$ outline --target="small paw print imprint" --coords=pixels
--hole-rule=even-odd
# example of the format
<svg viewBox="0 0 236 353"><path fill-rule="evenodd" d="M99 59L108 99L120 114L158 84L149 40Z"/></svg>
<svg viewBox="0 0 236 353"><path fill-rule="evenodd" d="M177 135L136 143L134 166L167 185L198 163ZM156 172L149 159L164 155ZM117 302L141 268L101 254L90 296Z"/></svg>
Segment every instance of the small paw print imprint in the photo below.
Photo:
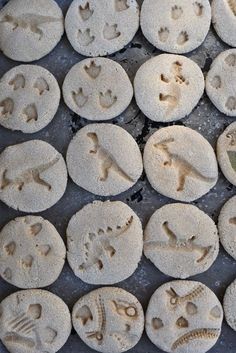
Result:
<svg viewBox="0 0 236 353"><path fill-rule="evenodd" d="M221 80L220 76L216 75L217 76L214 76L210 83L211 83L211 86L216 89L222 88L221 87Z"/></svg>
<svg viewBox="0 0 236 353"><path fill-rule="evenodd" d="M195 11L196 16L202 16L204 7L200 2L195 2L193 3L194 9L194 13Z"/></svg>
<svg viewBox="0 0 236 353"><path fill-rule="evenodd" d="M160 41L164 43L166 42L169 36L169 31L167 27L164 27L160 28L160 29L158 33Z"/></svg>
<svg viewBox="0 0 236 353"><path fill-rule="evenodd" d="M225 60L225 63L230 66L236 66L236 56L235 54L231 54L227 56Z"/></svg>
<svg viewBox="0 0 236 353"><path fill-rule="evenodd" d="M226 104L226 108L231 111L236 110L236 98L232 96L228 98Z"/></svg>
<svg viewBox="0 0 236 353"><path fill-rule="evenodd" d="M180 46L184 45L187 41L188 43L189 37L186 31L181 31L177 39L177 44Z"/></svg>
<svg viewBox="0 0 236 353"><path fill-rule="evenodd" d="M183 12L183 11L182 7L176 5L172 7L171 15L172 19L176 20L180 18L182 16Z"/></svg>

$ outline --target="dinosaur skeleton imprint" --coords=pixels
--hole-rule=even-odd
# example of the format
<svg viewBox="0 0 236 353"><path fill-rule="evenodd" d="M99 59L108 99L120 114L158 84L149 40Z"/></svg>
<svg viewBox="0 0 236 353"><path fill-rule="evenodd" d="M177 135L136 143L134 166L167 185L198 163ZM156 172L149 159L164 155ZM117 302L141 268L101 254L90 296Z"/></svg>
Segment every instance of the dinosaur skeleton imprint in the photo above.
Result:
<svg viewBox="0 0 236 353"><path fill-rule="evenodd" d="M78 40L82 46L87 46L92 43L95 39L95 36L91 36L90 31L90 29L88 28L84 31L80 30L79 28L77 37L78 39Z"/></svg>
<svg viewBox="0 0 236 353"><path fill-rule="evenodd" d="M0 119L1 117L5 118L8 118L13 112L14 107L14 103L12 99L11 98L8 98L4 99L4 100L0 102Z"/></svg>
<svg viewBox="0 0 236 353"><path fill-rule="evenodd" d="M0 23L7 23L12 25L13 26L12 30L15 31L18 27L22 29L28 29L33 33L38 35L39 36L39 40L41 40L43 36L43 32L40 28L43 24L47 24L57 22L61 22L62 20L61 19L48 16L43 16L29 13L27 14L23 14L17 17L10 15L5 15L3 19Z"/></svg>
<svg viewBox="0 0 236 353"><path fill-rule="evenodd" d="M9 83L10 86L13 86L13 90L17 90L21 88L24 88L25 86L25 77L21 74L17 74Z"/></svg>
<svg viewBox="0 0 236 353"><path fill-rule="evenodd" d="M182 7L176 5L172 7L171 11L171 15L172 19L176 20L180 18L182 16L183 12L183 11Z"/></svg>
<svg viewBox="0 0 236 353"><path fill-rule="evenodd" d="M226 137L230 139L230 146L235 146L236 144L236 130L234 130L230 131L229 133L227 133Z"/></svg>
<svg viewBox="0 0 236 353"><path fill-rule="evenodd" d="M236 151L227 151L227 154L231 165L235 172L236 170Z"/></svg>
<svg viewBox="0 0 236 353"><path fill-rule="evenodd" d="M24 108L23 112L23 116L26 118L26 122L29 123L33 121L36 122L38 120L38 116L37 109L35 104L31 104L29 105L25 108Z"/></svg>
<svg viewBox="0 0 236 353"><path fill-rule="evenodd" d="M60 160L60 156L56 156L53 160L45 164L40 165L34 168L27 169L27 170L21 173L16 177L13 179L8 178L7 175L7 170L6 168L2 175L1 186L1 190L3 190L7 188L7 187L16 186L19 191L22 191L23 187L27 184L31 183L35 183L44 187L49 191L51 191L52 187L52 186L43 179L40 176L40 174L46 171L52 167Z"/></svg>
<svg viewBox="0 0 236 353"><path fill-rule="evenodd" d="M112 40L119 37L121 35L121 31L117 31L118 24L110 25L107 23L106 23L103 30L103 35L106 40Z"/></svg>
<svg viewBox="0 0 236 353"><path fill-rule="evenodd" d="M127 4L127 0L115 0L115 8L117 12L118 10L118 12L127 10L129 7L128 2Z"/></svg>
<svg viewBox="0 0 236 353"><path fill-rule="evenodd" d="M99 295L95 302L96 304L97 311L98 317L98 330L90 332L86 332L87 338L92 339L96 339L98 344L101 345L103 341L106 331L106 314L104 302L100 295Z"/></svg>
<svg viewBox="0 0 236 353"><path fill-rule="evenodd" d="M137 319L138 315L137 309L135 305L127 302L121 301L117 301L113 300L112 302L111 300L112 305L119 316L127 317L131 319Z"/></svg>
<svg viewBox="0 0 236 353"><path fill-rule="evenodd" d="M187 294L183 296L179 296L176 292L171 286L170 289L171 290L166 290L166 292L170 298L170 304L175 307L177 306L193 300L198 297L202 296L204 293L204 287L200 285Z"/></svg>
<svg viewBox="0 0 236 353"><path fill-rule="evenodd" d="M97 266L99 270L103 270L103 263L100 257L105 256L113 257L116 253L115 248L111 245L111 241L115 240L126 233L131 226L133 221L133 216L130 216L123 225L117 225L114 229L108 226L107 229L98 229L97 233L88 233L88 240L86 237L84 246L86 250L85 253L85 262L80 265L79 270L86 270L92 268L93 266Z"/></svg>
<svg viewBox="0 0 236 353"><path fill-rule="evenodd" d="M78 92L76 93L74 90L72 93L72 97L76 105L80 108L81 108L86 104L88 100L88 96L85 95L82 88L79 88Z"/></svg>
<svg viewBox="0 0 236 353"><path fill-rule="evenodd" d="M184 191L184 190L186 179L187 177L191 177L194 179L208 183L214 182L216 178L213 178L207 177L202 174L196 169L188 162L186 161L181 157L174 153L169 152L168 145L169 144L174 142L175 140L173 138L169 138L158 143L154 144L154 147L164 154L166 158L164 162L163 161L163 166L169 168L173 168L177 170L178 172L178 181L177 192Z"/></svg>
<svg viewBox="0 0 236 353"><path fill-rule="evenodd" d="M229 6L232 11L232 12L234 15L235 17L236 15L236 0L227 0Z"/></svg>
<svg viewBox="0 0 236 353"><path fill-rule="evenodd" d="M4 337L3 336L3 341L9 343L21 346L27 348L33 348L37 351L42 352L44 347L43 345L37 329L37 320L41 318L42 310L42 306L39 304L30 304L26 312L12 317L7 323L8 331ZM45 331L47 339L46 338L47 344L51 342L56 338L57 332L51 328L47 327ZM33 334L34 338L31 338Z"/></svg>
<svg viewBox="0 0 236 353"><path fill-rule="evenodd" d="M198 339L214 339L218 337L220 329L201 328L200 329L196 329L189 332L183 335L174 342L171 348L173 350L175 350L181 346L182 346L189 343L191 341Z"/></svg>
<svg viewBox="0 0 236 353"><path fill-rule="evenodd" d="M87 135L91 140L93 144L93 148L89 151L90 154L96 156L97 159L101 161L101 166L99 176L99 180L103 182L107 180L111 171L116 173L119 176L125 180L132 183L135 181L121 169L116 161L107 150L102 147L99 143L98 135L92 132L87 134Z"/></svg>
<svg viewBox="0 0 236 353"><path fill-rule="evenodd" d="M35 82L33 87L39 91L39 95L42 95L44 92L49 91L49 86L47 82L44 78L37 78L36 82Z"/></svg>
<svg viewBox="0 0 236 353"><path fill-rule="evenodd" d="M7 255L9 256L13 256L16 249L16 243L13 241L4 246L4 249Z"/></svg>
<svg viewBox="0 0 236 353"><path fill-rule="evenodd" d="M93 59L92 61L91 61L89 66L85 65L84 69L89 76L93 79L95 79L100 75L101 71L101 65L98 65L98 67Z"/></svg>
<svg viewBox="0 0 236 353"><path fill-rule="evenodd" d="M103 108L108 109L113 106L116 102L118 97L113 95L111 90L110 89L105 92L106 93L100 92L99 95L99 100L100 104Z"/></svg>
<svg viewBox="0 0 236 353"><path fill-rule="evenodd" d="M190 238L186 239L178 239L176 234L170 229L169 224L168 222L164 222L162 226L164 231L168 238L168 242L158 241L154 241L146 242L144 246L145 250L151 250L155 249L160 250L168 250L183 252L194 252L199 253L199 255L196 261L198 263L202 262L206 257L209 253L212 247L212 246L205 247L200 245L194 244L195 238L195 236L191 236Z"/></svg>
<svg viewBox="0 0 236 353"><path fill-rule="evenodd" d="M195 11L196 16L202 16L204 7L200 2L195 2L193 3L194 9L194 13Z"/></svg>
<svg viewBox="0 0 236 353"><path fill-rule="evenodd" d="M79 11L81 18L85 21L87 21L93 14L94 12L95 11L90 9L90 6L89 2L87 2L84 7L80 5L79 7Z"/></svg>

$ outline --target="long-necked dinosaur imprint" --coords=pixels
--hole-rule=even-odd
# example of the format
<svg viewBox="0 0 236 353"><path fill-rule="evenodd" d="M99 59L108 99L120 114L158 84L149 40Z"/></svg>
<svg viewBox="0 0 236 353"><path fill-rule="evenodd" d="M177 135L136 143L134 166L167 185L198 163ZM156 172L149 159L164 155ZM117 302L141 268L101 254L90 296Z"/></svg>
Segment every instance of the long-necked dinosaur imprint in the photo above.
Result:
<svg viewBox="0 0 236 353"><path fill-rule="evenodd" d="M93 143L93 147L89 152L90 154L94 154L101 162L101 167L99 173L99 180L102 181L106 181L109 176L110 171L114 172L127 181L131 182L135 182L134 181L129 175L128 176L122 168L120 168L118 164L108 151L105 149L100 145L98 137L96 133L91 132L86 135L91 139Z"/></svg>
<svg viewBox="0 0 236 353"><path fill-rule="evenodd" d="M107 256L112 257L116 254L115 248L111 245L111 241L125 234L132 224L133 220L133 215L127 219L123 225L118 225L113 228L109 226L105 229L100 229L95 233L89 233L87 239L86 237L84 246L86 250L85 253L85 262L80 265L79 270L85 270L89 269L96 265L101 271L103 267L102 257L103 255Z"/></svg>
<svg viewBox="0 0 236 353"><path fill-rule="evenodd" d="M174 138L169 138L158 143L154 144L154 147L160 151L165 157L163 164L164 167L177 169L178 173L178 182L177 191L183 191L185 186L186 178L189 177L200 180L206 183L210 183L215 181L215 178L211 178L207 177L202 174L188 162L181 157L176 154L169 151L168 144L175 142Z"/></svg>
<svg viewBox="0 0 236 353"><path fill-rule="evenodd" d="M27 13L19 16L5 15L3 19L3 20L0 21L0 23L7 23L12 25L13 26L12 30L14 31L19 27L23 29L28 29L33 33L37 34L39 36L39 40L41 40L43 35L43 31L40 28L40 26L46 23L59 22L61 21L61 19L48 16L37 15L35 14Z"/></svg>
<svg viewBox="0 0 236 353"><path fill-rule="evenodd" d="M21 173L16 177L14 179L10 179L7 175L8 171L9 170L5 169L2 175L1 185L0 189L3 190L8 187L14 185L19 189L17 190L21 191L25 185L31 183L35 183L47 188L49 192L51 190L52 186L43 179L40 176L40 174L46 171L50 168L52 167L59 161L60 157L58 154L53 160L47 163L39 165L39 166L32 168L30 168Z"/></svg>
<svg viewBox="0 0 236 353"><path fill-rule="evenodd" d="M170 229L169 224L168 222L164 222L162 226L164 231L168 238L168 242L160 241L153 241L145 242L144 247L145 250L163 250L183 252L194 252L198 254L200 254L199 255L196 261L198 263L202 262L206 257L209 253L212 247L212 246L205 247L200 245L194 244L195 238L195 236L191 236L187 239L178 239L175 233Z"/></svg>

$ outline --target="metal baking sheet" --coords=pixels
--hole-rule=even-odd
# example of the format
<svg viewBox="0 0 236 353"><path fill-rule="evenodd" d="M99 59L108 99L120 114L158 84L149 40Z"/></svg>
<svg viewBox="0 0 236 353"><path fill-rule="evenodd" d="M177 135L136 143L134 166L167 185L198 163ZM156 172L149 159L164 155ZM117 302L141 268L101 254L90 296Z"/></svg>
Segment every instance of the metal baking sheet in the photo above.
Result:
<svg viewBox="0 0 236 353"><path fill-rule="evenodd" d="M65 156L68 145L74 134L88 122L70 111L61 99L60 107L53 121L41 131L32 135L9 131L0 126L0 153L6 146L33 139L41 139L50 143ZM220 113L211 103L205 94L191 115L175 124L187 126L201 133L214 147L218 136L234 119L229 118ZM82 189L69 180L66 192L61 200L50 209L39 214L54 224L64 240L67 224L72 215L88 203L96 199L104 200L107 198L97 197ZM130 190L112 199L124 201L137 212L144 225L155 210L165 204L174 202L153 191L144 174L137 184ZM137 270L131 278L116 285L125 289L136 295L145 309L151 296L157 287L172 279L160 273L144 256ZM211 288L221 301L226 288L236 278L236 263L221 247L219 256L213 265L207 272L193 277L194 280L199 280ZM139 30L132 42L119 52L109 57L123 65L132 81L139 65L161 52L150 45ZM168 125L153 122L149 120L142 114L134 101L122 115L111 121L125 129L133 135L142 150L149 136L159 128ZM73 65L84 58L75 52L64 35L62 40L50 54L35 63L48 69L55 75L61 86L66 74ZM46 289L58 295L72 308L74 303L83 295L97 287L84 283L73 274L67 263L57 281ZM235 189L221 174L216 186L205 196L193 203L204 211L216 221L220 210L225 201L235 194ZM213 59L222 51L228 48L211 29L203 45L188 55L192 59L199 64L205 74L209 69ZM211 353L236 353L236 333L224 322L221 336L216 345L212 348ZM90 353L95 352L82 342L74 330L65 346L58 352L63 353ZM162 352L152 344L144 333L142 339L130 352L135 353L157 353ZM9 208L4 204L0 202L0 227L4 226L8 221L24 214ZM7 58L0 51L0 76L13 67L20 64ZM0 279L0 301L18 289ZM56 0L65 14L72 0ZM0 342L0 353L7 353L4 347ZM4 6L7 0L0 0L0 9ZM143 0L139 0L140 6Z"/></svg>

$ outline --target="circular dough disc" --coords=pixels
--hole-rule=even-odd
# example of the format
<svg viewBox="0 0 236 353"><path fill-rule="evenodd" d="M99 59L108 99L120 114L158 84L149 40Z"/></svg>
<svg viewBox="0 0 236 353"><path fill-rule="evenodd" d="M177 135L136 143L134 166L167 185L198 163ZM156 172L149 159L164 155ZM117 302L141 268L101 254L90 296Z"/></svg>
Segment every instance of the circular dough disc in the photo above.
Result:
<svg viewBox="0 0 236 353"><path fill-rule="evenodd" d="M34 65L21 65L15 67L4 74L0 81L0 124L6 128L13 130L19 130L25 133L34 133L44 128L50 123L57 111L60 100L60 89L56 79L50 72L42 67Z"/></svg>
<svg viewBox="0 0 236 353"><path fill-rule="evenodd" d="M236 44L236 38L235 34L236 30L236 4L235 0L213 0L211 4L212 10L212 22L217 33L222 40L226 43L235 48Z"/></svg>
<svg viewBox="0 0 236 353"><path fill-rule="evenodd" d="M61 237L53 225L48 221L38 216L27 216L25 217L19 217L5 225L0 233L0 274L6 281L20 288L34 288L45 287L53 283L57 279L61 272L65 262L66 250L65 246Z"/></svg>
<svg viewBox="0 0 236 353"><path fill-rule="evenodd" d="M63 94L65 102L69 108L79 115L89 120L109 120L119 115L127 108L131 101L133 96L133 88L128 76L121 65L112 60L103 58L84 59L74 66L72 68L67 75L63 84Z"/></svg>
<svg viewBox="0 0 236 353"><path fill-rule="evenodd" d="M139 27L139 7L136 0L88 0L74 0L70 6L65 19L65 27L68 39L75 50L81 54L87 56L104 56L120 50L132 40Z"/></svg>
<svg viewBox="0 0 236 353"><path fill-rule="evenodd" d="M169 353L205 353L214 346L221 333L221 328L223 317L223 312L221 304L215 294L206 286L200 282L179 280L166 283L159 287L152 296L147 308L146 317L146 332L151 341L160 349Z"/></svg>
<svg viewBox="0 0 236 353"><path fill-rule="evenodd" d="M235 84L236 76L236 49L229 49L219 54L213 62L209 71L206 78L206 90L207 94L212 102L216 107L220 111L228 116L236 117L236 88Z"/></svg>
<svg viewBox="0 0 236 353"><path fill-rule="evenodd" d="M138 217L131 208L121 201L107 202L96 201L87 205L73 216L70 221L67 229L68 261L76 276L88 283L95 284L113 284L124 280L131 276L137 267L142 255L143 243L143 236L142 225Z"/></svg>
<svg viewBox="0 0 236 353"><path fill-rule="evenodd" d="M153 188L161 194L176 200L190 202L195 200L208 193L211 188L215 186L218 178L218 169L215 154L209 142L201 135L192 129L185 127L176 125L160 129L153 134L147 141L144 151L144 166L146 173L148 179Z"/></svg>
<svg viewBox="0 0 236 353"><path fill-rule="evenodd" d="M166 205L157 210L151 217L145 229L144 244L144 253L146 257L150 259L159 270L169 276L183 279L206 271L214 263L219 251L219 239L216 226L212 219L206 214L194 206L186 204L175 203Z"/></svg>
<svg viewBox="0 0 236 353"><path fill-rule="evenodd" d="M110 124L90 124L79 130L69 145L67 153L67 164L69 173L74 182L86 190L91 192L97 195L106 196L119 194L131 188L138 180L142 173L143 167L141 154L137 144L131 135L125 130L118 126Z"/></svg>
<svg viewBox="0 0 236 353"><path fill-rule="evenodd" d="M229 326L235 331L236 331L236 280L234 280L229 286L226 290L223 302L224 311L226 320Z"/></svg>
<svg viewBox="0 0 236 353"><path fill-rule="evenodd" d="M219 234L221 243L226 251L236 260L236 196L234 196L226 202L224 206L222 208L219 216L218 223Z"/></svg>
<svg viewBox="0 0 236 353"><path fill-rule="evenodd" d="M191 1L187 0L144 0L141 11L141 24L142 32L149 42L162 51L173 53L186 53L191 51L200 46L203 42L209 30L211 21L211 8L208 0Z"/></svg>
<svg viewBox="0 0 236 353"><path fill-rule="evenodd" d="M0 200L12 208L26 212L39 212L49 208L59 201L65 191L67 183L67 169L62 155L51 145L41 140L32 140L23 143L7 147L0 155Z"/></svg>
<svg viewBox="0 0 236 353"><path fill-rule="evenodd" d="M136 345L142 336L144 325L144 316L142 307L137 298L130 293L120 288L110 287L104 287L93 291L80 298L74 306L72 313L72 320L74 328L80 337L88 346L97 351L105 353L119 353L127 351Z"/></svg>
<svg viewBox="0 0 236 353"><path fill-rule="evenodd" d="M13 60L24 62L29 62L37 60L43 57L53 50L60 40L64 32L64 20L62 12L60 8L54 0L10 0L3 8L0 12L0 48L6 56Z"/></svg>
<svg viewBox="0 0 236 353"><path fill-rule="evenodd" d="M29 290L19 291L6 297L1 303L0 330L0 338L10 353L37 353L48 352L55 353L66 343L71 331L71 318L69 310L66 304L57 296L45 290L33 289Z"/></svg>
<svg viewBox="0 0 236 353"><path fill-rule="evenodd" d="M153 121L168 122L178 120L190 114L198 103L204 91L204 78L201 70L197 64L191 60L183 56L167 54L162 54L149 60L142 65L136 74L134 82L135 96L138 106L147 117Z"/></svg>

